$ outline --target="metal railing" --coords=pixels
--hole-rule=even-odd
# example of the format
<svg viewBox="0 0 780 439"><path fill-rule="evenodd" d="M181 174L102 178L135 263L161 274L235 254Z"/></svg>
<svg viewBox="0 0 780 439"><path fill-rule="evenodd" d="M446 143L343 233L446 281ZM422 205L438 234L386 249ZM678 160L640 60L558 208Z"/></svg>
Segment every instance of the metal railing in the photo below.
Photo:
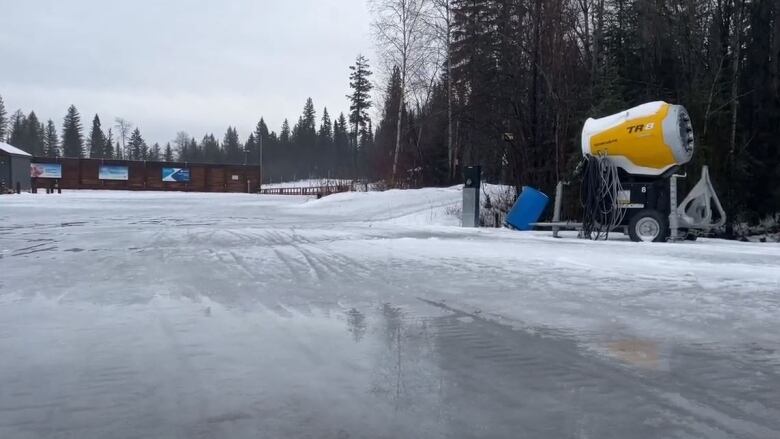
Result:
<svg viewBox="0 0 780 439"><path fill-rule="evenodd" d="M259 191L260 194L269 195L288 195L311 196L321 197L336 193L347 192L351 191L352 189L350 185L333 185L331 186L301 187L269 188L261 188Z"/></svg>

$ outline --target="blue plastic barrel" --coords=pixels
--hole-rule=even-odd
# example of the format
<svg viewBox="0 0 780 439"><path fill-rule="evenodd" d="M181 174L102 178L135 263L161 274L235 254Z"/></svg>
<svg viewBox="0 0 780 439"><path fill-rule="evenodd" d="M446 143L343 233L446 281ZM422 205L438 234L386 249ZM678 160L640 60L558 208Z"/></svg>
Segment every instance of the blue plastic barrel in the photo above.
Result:
<svg viewBox="0 0 780 439"><path fill-rule="evenodd" d="M531 187L524 186L520 195L505 220L506 224L517 230L525 231L534 228L531 224L538 221L549 201L549 197L543 193Z"/></svg>

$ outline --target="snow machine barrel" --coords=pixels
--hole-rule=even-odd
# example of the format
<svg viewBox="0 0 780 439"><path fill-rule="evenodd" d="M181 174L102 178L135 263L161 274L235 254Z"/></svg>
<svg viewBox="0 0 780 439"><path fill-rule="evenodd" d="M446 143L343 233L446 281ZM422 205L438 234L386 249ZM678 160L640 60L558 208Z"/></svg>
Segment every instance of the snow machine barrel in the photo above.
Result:
<svg viewBox="0 0 780 439"><path fill-rule="evenodd" d="M644 104L616 114L597 119L590 118L585 122L582 132L582 155L609 157L614 164L628 173L634 175L659 176L675 165L682 165L690 161L693 155L694 147L693 129L690 118L684 107L659 101Z"/></svg>

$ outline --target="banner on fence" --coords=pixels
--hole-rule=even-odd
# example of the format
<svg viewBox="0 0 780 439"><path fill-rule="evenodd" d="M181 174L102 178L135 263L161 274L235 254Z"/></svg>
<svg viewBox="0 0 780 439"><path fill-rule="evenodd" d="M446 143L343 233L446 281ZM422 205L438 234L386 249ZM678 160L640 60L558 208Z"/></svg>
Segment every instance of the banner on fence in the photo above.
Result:
<svg viewBox="0 0 780 439"><path fill-rule="evenodd" d="M99 179L104 180L128 180L129 172L127 166L118 166L102 165L99 169Z"/></svg>
<svg viewBox="0 0 780 439"><path fill-rule="evenodd" d="M61 164L37 163L31 163L31 177L36 178L53 178L58 179L62 178L62 169Z"/></svg>
<svg viewBox="0 0 780 439"><path fill-rule="evenodd" d="M181 168L164 167L162 170L162 181L167 182L190 182L190 172L189 168Z"/></svg>

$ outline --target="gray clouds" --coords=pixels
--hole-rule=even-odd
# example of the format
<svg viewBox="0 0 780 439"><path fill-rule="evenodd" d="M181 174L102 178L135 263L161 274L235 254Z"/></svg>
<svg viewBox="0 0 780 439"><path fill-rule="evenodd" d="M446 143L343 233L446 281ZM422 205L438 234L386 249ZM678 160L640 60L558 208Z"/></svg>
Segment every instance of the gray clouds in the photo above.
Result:
<svg viewBox="0 0 780 439"><path fill-rule="evenodd" d="M325 105L333 115L347 109L348 67L360 52L372 58L368 14L365 0L302 0L293 2L240 0L218 1L149 1L109 2L94 0L60 1L2 1L3 21L0 31L0 92L9 110L36 111L41 119L51 118L59 125L69 104L77 105L86 126L96 112L107 125L118 115L135 122L150 142L171 140L177 131L184 130L197 137L209 131L220 137L228 125L236 125L244 139L262 114L272 130L277 130L286 116L293 121L300 113L306 98L312 96L319 114Z"/></svg>

